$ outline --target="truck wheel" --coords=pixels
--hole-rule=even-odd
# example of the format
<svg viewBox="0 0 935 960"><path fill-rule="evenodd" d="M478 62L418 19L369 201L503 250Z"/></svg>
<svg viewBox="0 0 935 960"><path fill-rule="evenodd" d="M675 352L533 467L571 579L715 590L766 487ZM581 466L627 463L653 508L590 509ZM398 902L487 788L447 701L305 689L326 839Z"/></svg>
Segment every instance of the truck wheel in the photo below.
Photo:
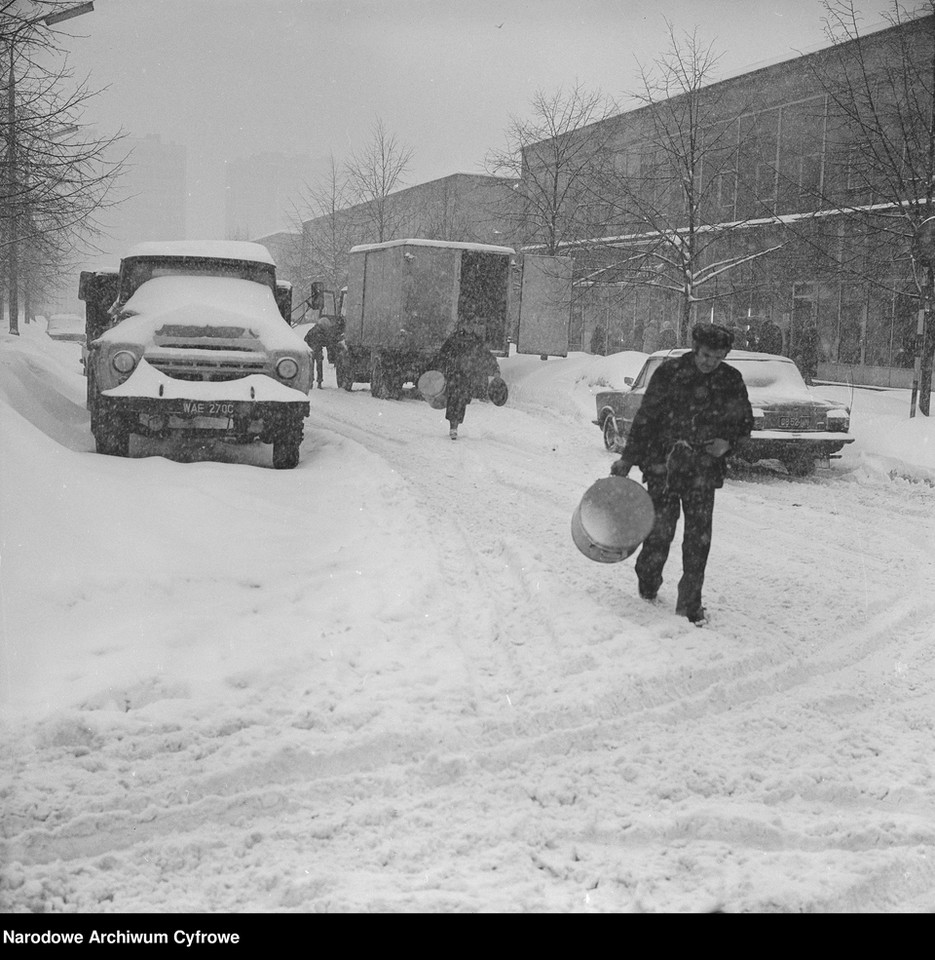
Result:
<svg viewBox="0 0 935 960"><path fill-rule="evenodd" d="M371 393L373 397L382 399L389 398L389 387L387 374L388 374L385 361L381 355L377 354L373 359L371 371Z"/></svg>
<svg viewBox="0 0 935 960"><path fill-rule="evenodd" d="M352 391L354 380L352 374L342 365L337 367L336 372L336 376L338 387L347 391Z"/></svg>
<svg viewBox="0 0 935 960"><path fill-rule="evenodd" d="M603 430L603 440L606 449L610 451L616 451L617 447L617 442L619 438L613 415L609 415L604 419Z"/></svg>
<svg viewBox="0 0 935 960"><path fill-rule="evenodd" d="M273 439L272 448L272 461L274 469L292 469L298 465L300 458L300 451L304 430L304 420L300 416L287 421Z"/></svg>
<svg viewBox="0 0 935 960"><path fill-rule="evenodd" d="M127 457L129 453L130 432L119 418L98 416L93 432L95 443L96 452L100 454L122 457Z"/></svg>

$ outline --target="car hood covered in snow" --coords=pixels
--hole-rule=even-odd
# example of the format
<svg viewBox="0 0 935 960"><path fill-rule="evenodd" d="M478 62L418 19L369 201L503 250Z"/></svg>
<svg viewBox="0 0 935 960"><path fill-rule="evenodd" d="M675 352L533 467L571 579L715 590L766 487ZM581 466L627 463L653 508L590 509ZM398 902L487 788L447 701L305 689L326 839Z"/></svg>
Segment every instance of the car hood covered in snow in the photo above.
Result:
<svg viewBox="0 0 935 960"><path fill-rule="evenodd" d="M237 278L206 276L166 276L152 279L141 285L121 310L122 319L98 339L105 341L161 344L174 338L181 338L189 342L202 340L215 345L219 339L239 349L255 349L260 345L268 350L307 350L306 346L282 317L270 288L263 284Z"/></svg>

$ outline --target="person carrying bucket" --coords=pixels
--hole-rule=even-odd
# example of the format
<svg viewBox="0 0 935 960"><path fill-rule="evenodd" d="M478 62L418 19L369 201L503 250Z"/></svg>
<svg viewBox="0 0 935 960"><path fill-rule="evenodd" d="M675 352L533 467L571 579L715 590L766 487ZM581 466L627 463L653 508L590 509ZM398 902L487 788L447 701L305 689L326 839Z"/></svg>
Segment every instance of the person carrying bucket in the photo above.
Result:
<svg viewBox="0 0 935 960"><path fill-rule="evenodd" d="M693 327L691 352L665 361L654 373L634 419L622 455L611 467L612 476L626 477L634 465L640 466L655 512L655 521L635 563L640 597L653 603L663 580L662 574L682 509L685 517L682 551L683 573L678 585L676 613L701 626L707 619L702 602L702 589L711 540L715 490L723 486L727 454L754 428L752 411L743 377L735 368L723 362L733 344L732 331L718 325L705 323Z"/></svg>
<svg viewBox="0 0 935 960"><path fill-rule="evenodd" d="M482 324L469 321L460 325L440 348L435 364L444 376L447 398L445 416L449 423L449 435L452 440L458 439L458 428L464 419L467 405L471 402L479 372L485 375L490 361L497 363L481 338Z"/></svg>

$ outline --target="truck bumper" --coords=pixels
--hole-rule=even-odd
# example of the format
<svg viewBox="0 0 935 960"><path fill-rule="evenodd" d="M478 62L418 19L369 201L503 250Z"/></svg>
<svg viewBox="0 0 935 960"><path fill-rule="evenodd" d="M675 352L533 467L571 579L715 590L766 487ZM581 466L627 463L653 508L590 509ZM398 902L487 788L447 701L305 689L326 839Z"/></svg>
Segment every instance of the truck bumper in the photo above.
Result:
<svg viewBox="0 0 935 960"><path fill-rule="evenodd" d="M310 411L309 401L254 401L170 399L161 399L146 397L114 397L103 395L99 399L102 411L108 417L116 418L124 423L131 432L146 436L166 436L170 435L193 436L209 435L215 438L241 441L255 439L267 440L289 422L307 417Z"/></svg>

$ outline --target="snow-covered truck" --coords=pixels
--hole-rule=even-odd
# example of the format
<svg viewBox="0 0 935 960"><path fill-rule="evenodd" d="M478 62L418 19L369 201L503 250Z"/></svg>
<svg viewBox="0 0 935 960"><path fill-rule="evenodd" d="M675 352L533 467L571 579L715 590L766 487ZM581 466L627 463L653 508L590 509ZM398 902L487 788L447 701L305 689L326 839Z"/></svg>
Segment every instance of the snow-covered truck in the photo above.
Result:
<svg viewBox="0 0 935 960"><path fill-rule="evenodd" d="M208 438L239 443L262 442L271 444L274 468L294 468L299 460L311 382L310 350L290 326L292 284L277 282L274 262L264 245L235 241L142 243L132 248L120 262L119 272L82 272L78 295L86 304L86 348L87 400L97 452L126 457L131 436Z"/></svg>
<svg viewBox="0 0 935 960"><path fill-rule="evenodd" d="M567 257L521 255L510 247L475 243L416 239L405 239L355 246L350 250L347 288L342 310L347 351L339 368L339 385L350 390L354 383L369 383L374 397L398 398L406 382L415 383L432 365L442 344L461 322L482 325L485 345L494 356L507 356L513 340L516 352L543 356L567 356L571 301L572 260Z"/></svg>

